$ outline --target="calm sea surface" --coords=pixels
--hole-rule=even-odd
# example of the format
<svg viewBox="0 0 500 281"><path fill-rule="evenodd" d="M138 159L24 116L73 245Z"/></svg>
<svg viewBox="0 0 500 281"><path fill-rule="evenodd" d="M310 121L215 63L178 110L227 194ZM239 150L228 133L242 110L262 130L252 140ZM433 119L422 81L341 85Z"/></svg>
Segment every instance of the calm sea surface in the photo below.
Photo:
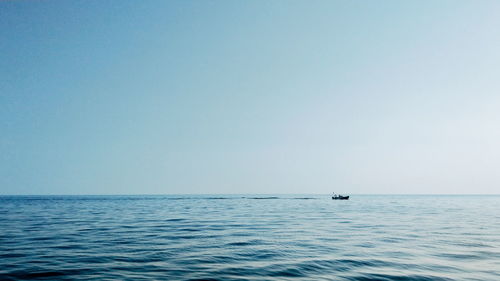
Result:
<svg viewBox="0 0 500 281"><path fill-rule="evenodd" d="M482 280L500 281L500 196L352 196L350 201L334 201L327 195L277 195L273 197L255 195L222 196L0 196L0 280L144 280L148 279L175 280Z"/></svg>

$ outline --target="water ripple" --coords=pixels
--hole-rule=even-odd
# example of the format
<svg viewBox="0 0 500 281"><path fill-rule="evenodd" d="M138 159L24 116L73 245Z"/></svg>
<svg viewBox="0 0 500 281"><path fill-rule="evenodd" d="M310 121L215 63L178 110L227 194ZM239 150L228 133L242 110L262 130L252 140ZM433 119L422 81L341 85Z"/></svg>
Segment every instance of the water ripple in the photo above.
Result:
<svg viewBox="0 0 500 281"><path fill-rule="evenodd" d="M500 280L500 196L354 196L348 201L335 201L326 196L296 196L227 195L217 196L0 196L0 280L261 280L430 280L434 281L465 280Z"/></svg>

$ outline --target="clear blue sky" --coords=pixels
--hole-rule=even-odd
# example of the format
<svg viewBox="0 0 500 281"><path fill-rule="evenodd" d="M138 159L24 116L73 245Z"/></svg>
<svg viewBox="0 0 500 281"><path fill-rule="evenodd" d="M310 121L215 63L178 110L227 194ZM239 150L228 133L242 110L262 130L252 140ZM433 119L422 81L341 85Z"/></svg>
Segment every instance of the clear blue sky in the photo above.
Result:
<svg viewBox="0 0 500 281"><path fill-rule="evenodd" d="M500 1L119 1L0 1L0 194L109 194L262 193L495 193L500 193L500 9Z"/></svg>

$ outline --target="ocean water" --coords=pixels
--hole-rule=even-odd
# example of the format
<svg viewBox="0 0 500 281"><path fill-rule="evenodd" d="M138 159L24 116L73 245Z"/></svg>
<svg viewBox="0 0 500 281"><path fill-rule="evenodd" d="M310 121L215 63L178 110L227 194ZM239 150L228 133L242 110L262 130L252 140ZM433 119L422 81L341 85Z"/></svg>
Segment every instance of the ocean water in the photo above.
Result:
<svg viewBox="0 0 500 281"><path fill-rule="evenodd" d="M328 195L278 195L272 196L229 195L221 196L0 196L0 280L361 280L500 280L500 196L387 196L355 195L348 201L331 200Z"/></svg>

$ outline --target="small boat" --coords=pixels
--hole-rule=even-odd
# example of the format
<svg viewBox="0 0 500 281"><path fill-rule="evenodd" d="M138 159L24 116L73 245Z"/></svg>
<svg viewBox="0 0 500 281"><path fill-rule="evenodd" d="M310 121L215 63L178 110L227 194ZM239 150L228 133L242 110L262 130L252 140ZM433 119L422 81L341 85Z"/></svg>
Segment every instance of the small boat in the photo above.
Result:
<svg viewBox="0 0 500 281"><path fill-rule="evenodd" d="M335 195L335 193L332 197L332 200L348 200L349 198L349 196Z"/></svg>

